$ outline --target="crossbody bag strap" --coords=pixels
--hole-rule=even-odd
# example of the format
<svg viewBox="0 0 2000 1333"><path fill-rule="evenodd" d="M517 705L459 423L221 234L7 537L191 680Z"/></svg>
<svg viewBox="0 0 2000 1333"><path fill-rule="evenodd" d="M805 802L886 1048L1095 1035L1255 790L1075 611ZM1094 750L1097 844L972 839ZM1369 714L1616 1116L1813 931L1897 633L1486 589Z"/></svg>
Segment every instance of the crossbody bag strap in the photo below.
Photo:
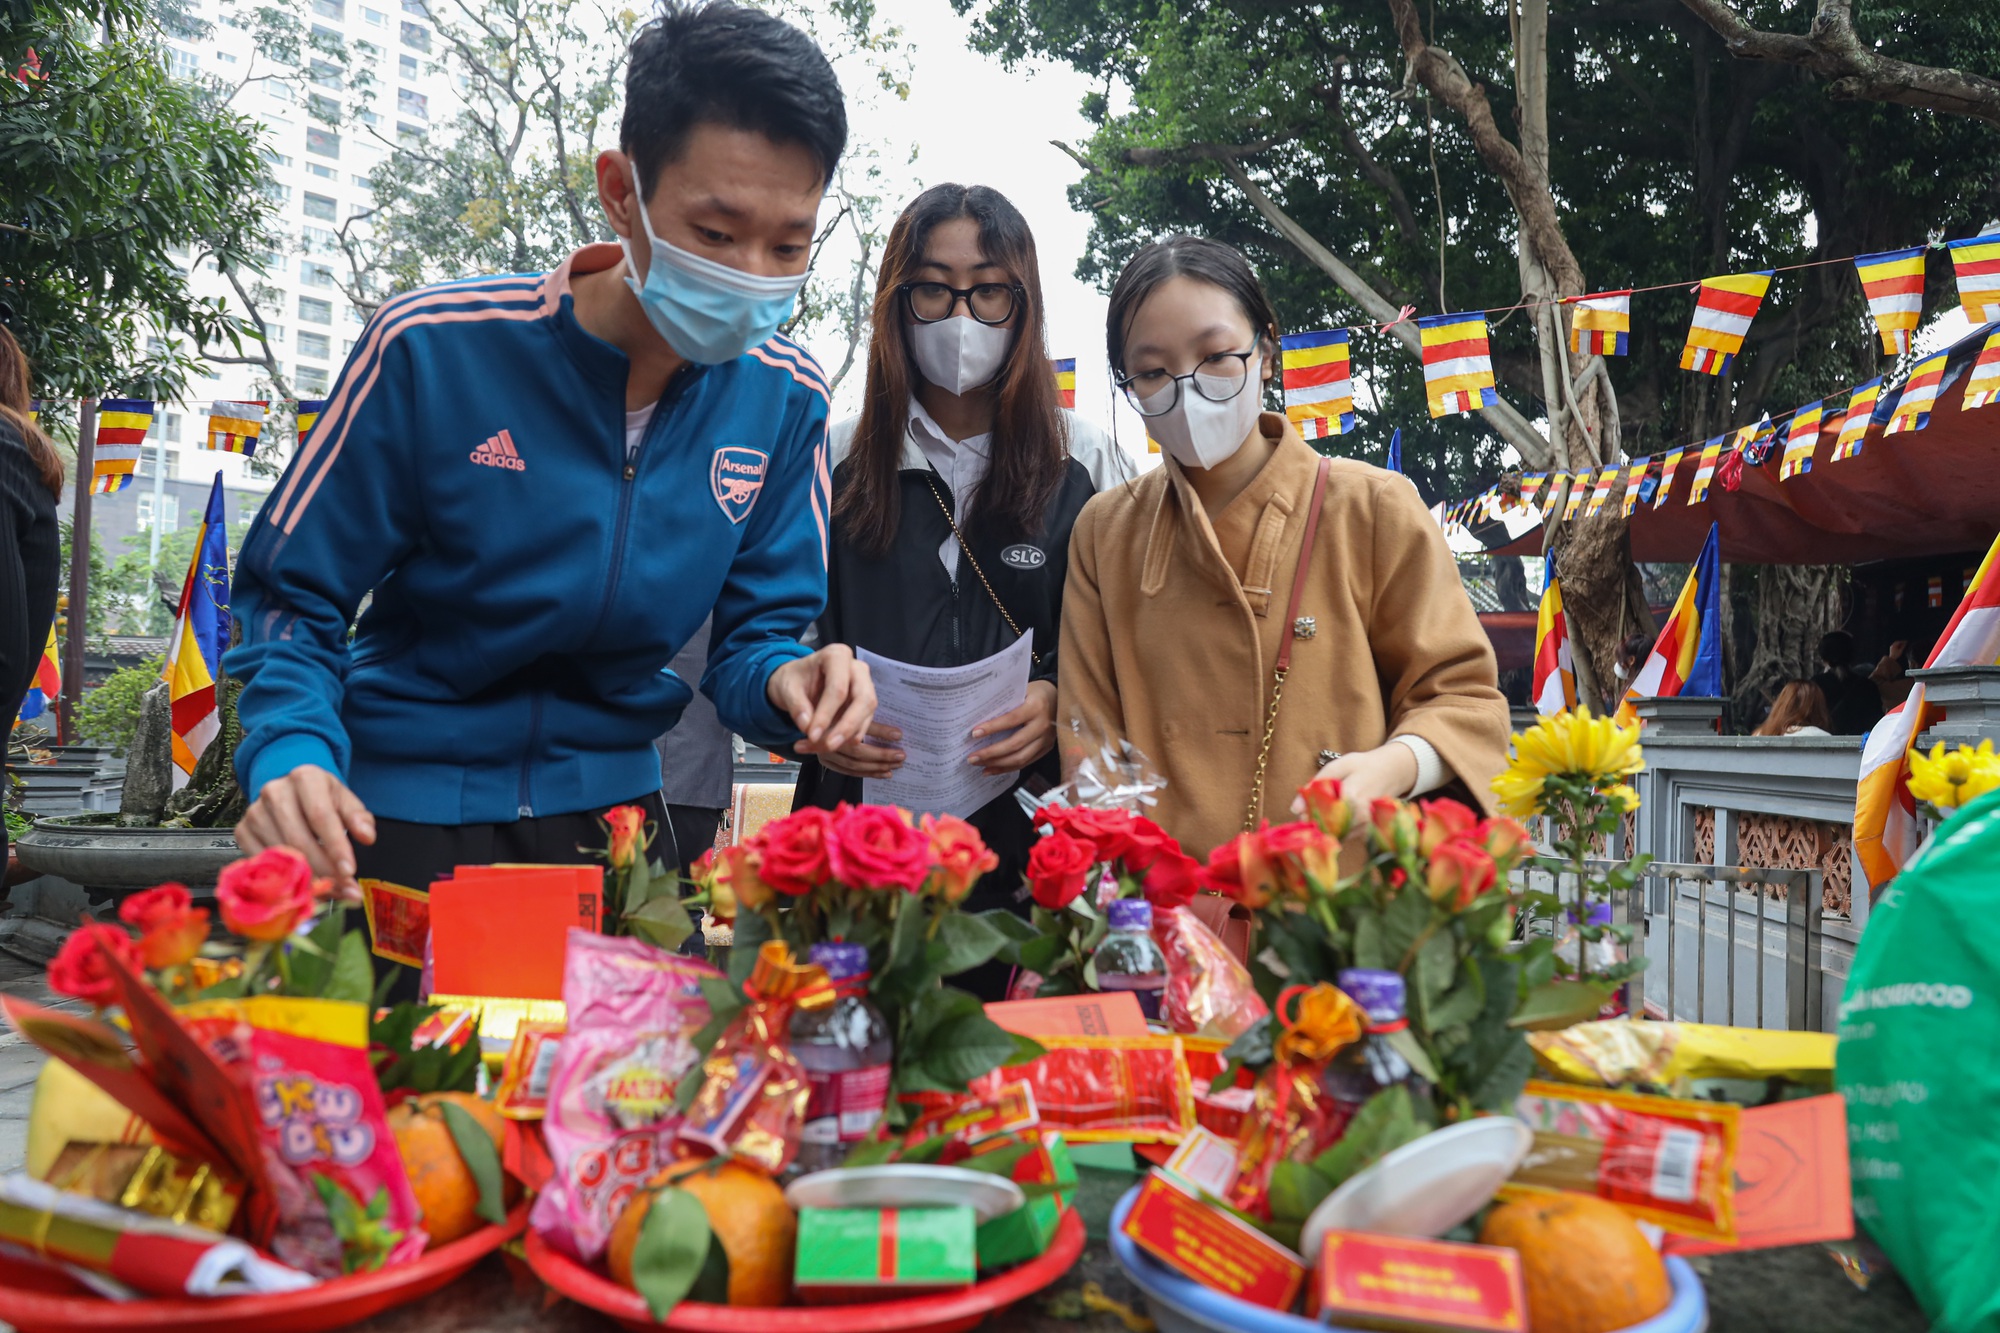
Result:
<svg viewBox="0 0 2000 1333"><path fill-rule="evenodd" d="M1023 632L1013 618L984 573L970 546L956 522L949 506L937 489L933 473L927 472L925 476L926 482L959 545L962 552L1009 629L1019 638L1024 637ZM1030 651L1035 667L1039 670L1042 664L1042 655L1031 647Z"/></svg>
<svg viewBox="0 0 2000 1333"><path fill-rule="evenodd" d="M1262 804L1268 764L1285 681L1288 674L1305 586L1331 468L1331 460L1323 456L1319 462L1306 517L1302 543L1281 633L1280 647L1275 662L1272 689L1264 724L1251 791L1242 826L1244 831L1252 831Z"/></svg>

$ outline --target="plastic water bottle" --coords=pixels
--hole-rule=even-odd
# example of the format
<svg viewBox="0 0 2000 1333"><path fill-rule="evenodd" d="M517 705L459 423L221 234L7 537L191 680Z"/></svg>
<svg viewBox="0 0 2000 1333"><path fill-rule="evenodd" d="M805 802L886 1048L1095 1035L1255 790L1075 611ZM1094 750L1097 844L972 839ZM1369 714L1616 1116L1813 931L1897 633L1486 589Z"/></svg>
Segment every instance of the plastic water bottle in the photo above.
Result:
<svg viewBox="0 0 2000 1333"><path fill-rule="evenodd" d="M1147 1020L1158 1019L1168 971L1164 955L1152 936L1152 907L1140 899L1118 899L1109 904L1109 931L1093 955L1099 991L1133 991Z"/></svg>
<svg viewBox="0 0 2000 1333"><path fill-rule="evenodd" d="M1322 1082L1330 1097L1356 1110L1383 1089L1400 1084L1407 1086L1419 1115L1428 1113L1431 1089L1390 1041L1391 1034L1408 1029L1405 980L1398 972L1383 970L1353 968L1340 970L1335 984L1364 1010L1369 1021L1363 1038L1338 1052L1327 1065Z"/></svg>
<svg viewBox="0 0 2000 1333"><path fill-rule="evenodd" d="M865 946L831 941L811 946L808 961L823 968L834 983L838 996L830 1006L794 1012L790 1025L791 1050L807 1074L810 1093L795 1169L806 1173L840 1166L853 1145L870 1136L884 1115L890 1085L894 1038L883 1015L867 997L868 957Z"/></svg>

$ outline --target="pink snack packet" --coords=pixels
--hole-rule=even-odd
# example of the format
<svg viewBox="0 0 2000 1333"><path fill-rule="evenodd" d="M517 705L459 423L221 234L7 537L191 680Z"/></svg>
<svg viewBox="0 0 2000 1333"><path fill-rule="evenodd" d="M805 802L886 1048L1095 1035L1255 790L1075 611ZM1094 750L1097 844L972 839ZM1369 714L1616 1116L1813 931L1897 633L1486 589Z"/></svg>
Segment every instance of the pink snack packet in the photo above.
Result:
<svg viewBox="0 0 2000 1333"><path fill-rule="evenodd" d="M248 1089L258 1113L261 1146L282 1219L270 1249L285 1263L323 1278L392 1265L419 1258L428 1242L368 1053L368 1011L363 1004L295 997L262 996L244 999L195 1002L176 1011L183 1022Z"/></svg>
<svg viewBox="0 0 2000 1333"><path fill-rule="evenodd" d="M568 1026L550 1078L543 1133L555 1171L530 1213L530 1225L552 1244L581 1261L594 1262L607 1247L610 1230L635 1190L667 1163L683 1117L673 1108L676 1084L701 1058L691 1039L710 1019L699 981L722 976L715 968L630 938L615 938L573 928L569 933L563 987Z"/></svg>

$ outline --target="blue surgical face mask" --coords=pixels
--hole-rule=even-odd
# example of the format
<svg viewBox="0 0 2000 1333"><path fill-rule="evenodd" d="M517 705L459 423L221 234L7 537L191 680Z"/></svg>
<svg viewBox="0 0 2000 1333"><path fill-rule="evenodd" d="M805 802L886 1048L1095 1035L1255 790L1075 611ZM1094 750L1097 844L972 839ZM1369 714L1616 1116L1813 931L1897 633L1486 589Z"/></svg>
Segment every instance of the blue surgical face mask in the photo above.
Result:
<svg viewBox="0 0 2000 1333"><path fill-rule="evenodd" d="M630 243L620 236L628 271L625 280L653 326L677 353L691 361L711 365L731 361L771 338L791 313L806 276L762 277L723 265L663 242L655 232L633 176L633 197L651 251L645 282L638 281Z"/></svg>

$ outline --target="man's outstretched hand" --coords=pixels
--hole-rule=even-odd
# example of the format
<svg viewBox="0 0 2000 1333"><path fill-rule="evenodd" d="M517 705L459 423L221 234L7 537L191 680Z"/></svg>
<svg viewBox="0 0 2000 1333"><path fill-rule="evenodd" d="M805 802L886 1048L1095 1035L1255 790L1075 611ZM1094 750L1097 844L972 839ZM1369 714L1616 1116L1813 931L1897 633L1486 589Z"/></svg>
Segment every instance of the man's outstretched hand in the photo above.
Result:
<svg viewBox="0 0 2000 1333"><path fill-rule="evenodd" d="M306 856L316 878L331 878L338 897L358 901L359 889L352 841L371 846L375 840L375 820L359 799L334 775L313 765L303 765L286 775L266 783L235 829L239 848L251 855L272 846L287 846Z"/></svg>
<svg viewBox="0 0 2000 1333"><path fill-rule="evenodd" d="M875 713L876 697L867 665L857 661L850 646L836 643L777 667L767 680L767 697L776 709L790 718L806 738L794 747L800 753L823 754L838 751L850 741L865 735Z"/></svg>

